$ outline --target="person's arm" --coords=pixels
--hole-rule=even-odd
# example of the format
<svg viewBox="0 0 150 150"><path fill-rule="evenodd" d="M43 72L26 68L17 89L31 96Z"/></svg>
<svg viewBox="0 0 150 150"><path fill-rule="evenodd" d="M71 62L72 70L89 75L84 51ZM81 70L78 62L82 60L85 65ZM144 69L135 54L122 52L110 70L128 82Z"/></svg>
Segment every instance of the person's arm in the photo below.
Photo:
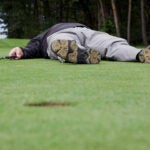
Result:
<svg viewBox="0 0 150 150"><path fill-rule="evenodd" d="M46 31L30 40L28 44L24 47L16 47L11 50L9 54L9 56L17 55L16 56L15 60L16 59L27 58L42 58L46 56L47 54L45 50L46 48L46 38L45 38L47 33L49 32L47 31Z"/></svg>
<svg viewBox="0 0 150 150"><path fill-rule="evenodd" d="M42 57L41 50L42 52L41 46L41 42L37 39L33 39L26 45L28 46L22 47L16 47L12 49L9 53L9 56L14 56L15 54L16 58L15 59L30 58L38 58Z"/></svg>
<svg viewBox="0 0 150 150"><path fill-rule="evenodd" d="M40 36L38 36L29 41L29 43L24 47L19 47L22 49L23 53L22 59L23 58L41 58L42 56L42 48L41 47L42 43L42 39L41 41Z"/></svg>

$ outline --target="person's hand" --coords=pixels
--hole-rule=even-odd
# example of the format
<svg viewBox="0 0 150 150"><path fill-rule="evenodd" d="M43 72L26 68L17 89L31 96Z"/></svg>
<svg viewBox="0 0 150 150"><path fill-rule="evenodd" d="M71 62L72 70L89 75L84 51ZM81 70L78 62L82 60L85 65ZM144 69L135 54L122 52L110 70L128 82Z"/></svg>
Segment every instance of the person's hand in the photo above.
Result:
<svg viewBox="0 0 150 150"><path fill-rule="evenodd" d="M14 59L18 60L19 58L20 60L23 55L23 52L21 48L20 47L16 47L14 48L9 52L9 56L14 56L15 54L16 57Z"/></svg>

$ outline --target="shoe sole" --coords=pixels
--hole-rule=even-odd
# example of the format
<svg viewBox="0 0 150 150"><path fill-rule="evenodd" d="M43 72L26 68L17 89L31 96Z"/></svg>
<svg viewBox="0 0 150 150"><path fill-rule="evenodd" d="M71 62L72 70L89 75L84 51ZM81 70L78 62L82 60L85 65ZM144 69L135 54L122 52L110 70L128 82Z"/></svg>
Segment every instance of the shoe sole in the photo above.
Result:
<svg viewBox="0 0 150 150"><path fill-rule="evenodd" d="M139 58L142 63L150 63L150 50L146 49L147 50L143 50L140 55Z"/></svg>
<svg viewBox="0 0 150 150"><path fill-rule="evenodd" d="M51 45L51 49L55 54L63 59L67 62L75 63L86 64L98 64L100 62L101 58L100 53L98 51L89 49L90 50L81 50L78 46L75 41L67 40L57 40L53 41Z"/></svg>

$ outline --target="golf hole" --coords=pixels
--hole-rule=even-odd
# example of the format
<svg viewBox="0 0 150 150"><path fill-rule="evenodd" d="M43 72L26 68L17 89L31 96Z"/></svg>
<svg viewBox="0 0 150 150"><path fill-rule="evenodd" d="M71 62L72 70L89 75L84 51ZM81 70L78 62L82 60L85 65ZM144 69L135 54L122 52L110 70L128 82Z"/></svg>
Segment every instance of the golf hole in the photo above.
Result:
<svg viewBox="0 0 150 150"><path fill-rule="evenodd" d="M55 102L41 102L39 103L31 103L25 104L25 106L34 107L65 107L71 105L69 103Z"/></svg>

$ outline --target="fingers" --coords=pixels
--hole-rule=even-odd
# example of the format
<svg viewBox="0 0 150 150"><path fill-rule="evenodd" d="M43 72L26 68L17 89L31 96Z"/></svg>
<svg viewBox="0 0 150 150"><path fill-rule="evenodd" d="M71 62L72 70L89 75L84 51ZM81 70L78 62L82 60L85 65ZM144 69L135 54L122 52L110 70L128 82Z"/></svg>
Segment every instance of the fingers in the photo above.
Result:
<svg viewBox="0 0 150 150"><path fill-rule="evenodd" d="M23 52L21 48L20 47L16 47L14 48L9 52L9 56L14 56L15 54L16 57L14 59L18 60L19 58L20 60L23 55Z"/></svg>

